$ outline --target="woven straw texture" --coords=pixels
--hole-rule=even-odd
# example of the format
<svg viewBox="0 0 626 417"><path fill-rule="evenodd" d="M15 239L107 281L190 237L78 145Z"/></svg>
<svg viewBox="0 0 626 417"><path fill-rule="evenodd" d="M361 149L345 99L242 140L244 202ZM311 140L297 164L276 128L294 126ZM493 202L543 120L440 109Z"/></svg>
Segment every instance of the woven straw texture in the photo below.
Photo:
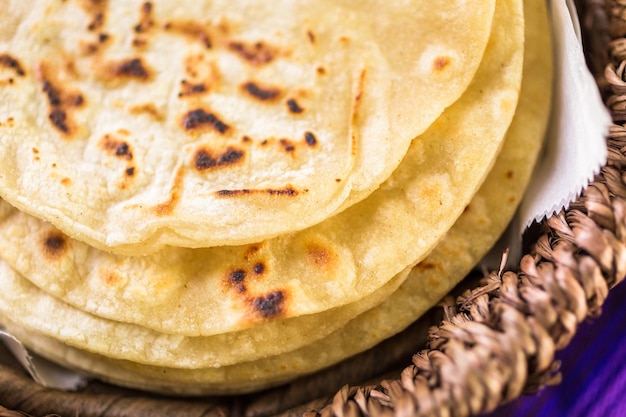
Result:
<svg viewBox="0 0 626 417"><path fill-rule="evenodd" d="M0 348L0 417L57 415L66 416L250 416L280 415L287 416L470 416L488 411L523 394L560 380L554 353L568 345L581 322L591 316L597 316L611 288L626 276L626 33L626 0L579 0L578 5L585 34L585 46L588 60L614 121L608 140L609 158L601 173L568 210L545 221L534 235L517 271L494 271L455 297L451 295L442 304L401 334L342 364L282 388L254 395L222 399L208 398L190 400L161 398L97 383L78 393L65 393L43 388L32 381L4 349Z"/></svg>

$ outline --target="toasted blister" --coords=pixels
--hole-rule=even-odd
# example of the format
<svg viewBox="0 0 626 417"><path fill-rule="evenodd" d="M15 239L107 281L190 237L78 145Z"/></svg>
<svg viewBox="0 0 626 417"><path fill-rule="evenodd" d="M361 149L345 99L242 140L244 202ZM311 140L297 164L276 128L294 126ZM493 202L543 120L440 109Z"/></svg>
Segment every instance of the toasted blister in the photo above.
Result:
<svg viewBox="0 0 626 417"><path fill-rule="evenodd" d="M437 0L406 5L401 2L263 1L127 1L113 2L9 0L0 19L0 196L25 212L49 222L69 236L111 252L138 256L167 246L200 247L247 244L312 226L366 197L391 175L406 153L411 141L427 129L467 89L482 59L492 24L495 0L480 0L465 8L461 0Z"/></svg>
<svg viewBox="0 0 626 417"><path fill-rule="evenodd" d="M9 210L0 222L0 257L19 273L44 291L85 312L111 320L135 324L161 332L186 336L207 336L241 330L271 321L319 313L358 301L374 293L407 268L424 258L444 236L461 214L484 179L498 154L518 102L523 62L523 4L517 0L504 0L498 3L493 33L480 67L470 87L418 140L413 141L402 162L387 181L366 199L315 226L254 244L196 249L168 247L149 255L133 257L111 254L70 238L49 224L18 210Z"/></svg>

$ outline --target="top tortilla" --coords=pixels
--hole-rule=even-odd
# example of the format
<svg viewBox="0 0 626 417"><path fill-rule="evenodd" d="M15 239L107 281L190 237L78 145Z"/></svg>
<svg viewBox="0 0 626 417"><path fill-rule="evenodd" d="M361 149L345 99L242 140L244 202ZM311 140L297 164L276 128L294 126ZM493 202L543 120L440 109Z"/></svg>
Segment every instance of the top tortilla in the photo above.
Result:
<svg viewBox="0 0 626 417"><path fill-rule="evenodd" d="M517 104L521 82L524 28L521 1L503 0L502 16L497 18L485 57L470 88L417 140L413 141L403 161L388 180L365 200L311 228L250 245L192 249L169 247L148 256L132 257L111 254L69 238L49 224L12 208L0 206L0 256L17 272L48 293L82 310L103 318L135 324L161 332L191 336L205 336L240 330L271 320L313 314L360 300L379 289L406 268L418 262L432 250L462 213L488 172L499 151Z"/></svg>
<svg viewBox="0 0 626 417"><path fill-rule="evenodd" d="M131 255L153 252L167 245L193 247L245 244L309 227L365 198L396 169L412 139L426 130L467 88L483 56L493 18L495 0L475 0L470 8L461 0L435 0L410 3L380 1L201 1L131 1L121 2L3 0L0 31L0 196L21 210L49 222L69 236L104 250Z"/></svg>
<svg viewBox="0 0 626 417"><path fill-rule="evenodd" d="M284 382L306 373L313 372L366 349L401 330L448 292L492 246L514 213L522 197L541 147L550 113L552 76L553 72L549 24L545 1L529 0L524 2L526 44L524 62L524 76L519 104L502 150L487 178L457 221L437 247L411 271L407 280L380 304L355 318L330 335L292 351L255 360L243 361L230 366L180 369L179 357L197 358L200 353L186 345L172 346L171 355L162 367L147 356L163 349L163 345L150 338L141 337L127 325L100 319L74 309L34 288L12 271L0 260L0 283L8 290L0 294L0 321L25 343L43 355L73 368L78 368L121 385L172 394L200 395L251 391ZM99 339L121 333L126 335L116 341L113 348L98 350L95 345ZM264 340L250 339L258 347L285 344L285 337L274 335ZM139 361L129 353L129 343L139 344L136 348L141 350ZM56 323L45 319L51 315L64 316L68 322ZM343 308L327 312L339 318ZM240 350L243 341L229 345L235 350ZM325 313L319 318L322 325L329 320ZM214 349L220 345L207 344L204 351ZM123 355L115 355L114 349L125 350Z"/></svg>

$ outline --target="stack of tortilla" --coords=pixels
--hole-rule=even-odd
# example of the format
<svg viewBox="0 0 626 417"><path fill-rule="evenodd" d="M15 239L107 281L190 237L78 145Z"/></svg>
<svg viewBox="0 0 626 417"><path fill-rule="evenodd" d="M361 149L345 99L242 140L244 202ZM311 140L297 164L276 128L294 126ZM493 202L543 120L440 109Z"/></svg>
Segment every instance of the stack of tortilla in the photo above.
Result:
<svg viewBox="0 0 626 417"><path fill-rule="evenodd" d="M520 201L541 146L549 114L552 73L549 29L544 0L334 1L176 1L5 0L0 22L0 324L37 353L70 367L123 386L184 395L247 392L276 385L329 366L370 347L408 326L459 282L500 236Z"/></svg>

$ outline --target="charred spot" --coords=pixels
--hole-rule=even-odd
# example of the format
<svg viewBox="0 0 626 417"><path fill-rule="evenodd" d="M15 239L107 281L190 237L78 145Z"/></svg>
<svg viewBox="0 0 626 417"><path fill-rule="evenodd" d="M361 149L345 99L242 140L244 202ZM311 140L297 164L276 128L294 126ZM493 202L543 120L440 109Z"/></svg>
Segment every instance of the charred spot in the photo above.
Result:
<svg viewBox="0 0 626 417"><path fill-rule="evenodd" d="M244 143L248 143L252 142L252 140L249 136L245 135L241 138L241 141Z"/></svg>
<svg viewBox="0 0 626 417"><path fill-rule="evenodd" d="M83 95L79 94L75 94L77 95L71 95L70 97L70 101L71 105L75 107L79 107L83 105L85 101Z"/></svg>
<svg viewBox="0 0 626 417"><path fill-rule="evenodd" d="M134 27L134 31L138 33L146 32L148 30L154 25L151 15L152 15L153 6L151 2L144 2L140 9L141 18L140 16L140 22Z"/></svg>
<svg viewBox="0 0 626 417"><path fill-rule="evenodd" d="M294 98L287 100L287 107L289 111L289 112L297 114L302 113L304 110Z"/></svg>
<svg viewBox="0 0 626 417"><path fill-rule="evenodd" d="M196 169L201 170L205 170L213 167L217 165L216 159L211 156L206 150L202 149L197 151L194 159Z"/></svg>
<svg viewBox="0 0 626 417"><path fill-rule="evenodd" d="M243 90L252 96L260 100L265 101L270 101L275 99L280 96L281 92L278 88L268 87L262 87L254 82L250 81L243 84L242 87Z"/></svg>
<svg viewBox="0 0 626 417"><path fill-rule="evenodd" d="M276 53L272 48L261 41L251 44L247 44L242 42L234 41L228 44L230 50L236 53L245 60L254 65L264 65L274 60Z"/></svg>
<svg viewBox="0 0 626 417"><path fill-rule="evenodd" d="M225 153L221 154L218 160L218 165L229 165L234 164L240 161L244 156L244 152L237 149L229 148Z"/></svg>
<svg viewBox="0 0 626 417"><path fill-rule="evenodd" d="M61 233L57 231L53 231L43 238L43 250L45 254L48 258L58 258L63 255L68 248L68 243L66 237Z"/></svg>
<svg viewBox="0 0 626 417"><path fill-rule="evenodd" d="M121 142L116 148L115 151L115 155L118 156L122 156L126 157L129 159L133 158L131 152L130 154L130 149L129 145L125 142Z"/></svg>
<svg viewBox="0 0 626 417"><path fill-rule="evenodd" d="M265 264L263 262L259 262L254 265L253 270L256 275L261 275L265 272L266 268Z"/></svg>
<svg viewBox="0 0 626 417"><path fill-rule="evenodd" d="M135 168L134 167L130 167L125 170L125 174L128 176L134 176L135 172Z"/></svg>
<svg viewBox="0 0 626 417"><path fill-rule="evenodd" d="M300 193L296 190L291 187L287 187L283 189L269 189L265 190L266 193L270 195L287 196L296 196Z"/></svg>
<svg viewBox="0 0 626 417"><path fill-rule="evenodd" d="M312 132L308 131L304 134L305 143L306 142L310 147L314 147L317 143L317 139L315 135Z"/></svg>
<svg viewBox="0 0 626 417"><path fill-rule="evenodd" d="M95 12L93 16L92 21L88 24L87 29L90 31L94 31L98 29L103 26L104 22L104 13L102 12Z"/></svg>
<svg viewBox="0 0 626 417"><path fill-rule="evenodd" d="M238 163L245 155L243 151L233 148L228 148L221 154L217 156L213 156L208 150L201 148L196 153L194 159L195 168L201 171L216 167L231 165Z"/></svg>
<svg viewBox="0 0 626 417"><path fill-rule="evenodd" d="M114 70L115 76L124 77L134 78L142 80L146 80L149 78L150 72L140 58L132 58L132 59L119 63Z"/></svg>
<svg viewBox="0 0 626 417"><path fill-rule="evenodd" d="M182 126L187 130L194 130L200 128L209 127L213 128L222 134L226 133L230 127L222 121L214 114L201 109L196 109L187 113L182 120Z"/></svg>
<svg viewBox="0 0 626 417"><path fill-rule="evenodd" d="M133 156L132 151L130 145L126 141L118 139L114 137L110 134L105 134L101 140L100 145L104 150L109 152L115 156L118 157L129 160L132 160Z"/></svg>
<svg viewBox="0 0 626 417"><path fill-rule="evenodd" d="M307 193L309 189L306 189L299 191L290 186L280 189L244 189L222 190L217 191L216 194L221 197L236 197L246 195L255 195L264 194L272 196L284 196L293 197L298 195L302 192L303 193Z"/></svg>
<svg viewBox="0 0 626 417"><path fill-rule="evenodd" d="M229 197L234 196L247 195L252 193L252 191L248 189L239 189L237 190L221 190L217 191L217 195L220 196Z"/></svg>
<svg viewBox="0 0 626 417"><path fill-rule="evenodd" d="M54 87L48 80L43 82L43 90L46 95L51 106L61 106L61 93L59 89Z"/></svg>
<svg viewBox="0 0 626 417"><path fill-rule="evenodd" d="M238 269L230 273L230 282L231 282L235 284L242 284L246 276L246 272L242 269Z"/></svg>
<svg viewBox="0 0 626 417"><path fill-rule="evenodd" d="M443 69L449 65L451 61L450 57L442 56L436 58L433 63L433 69L437 71L439 71Z"/></svg>
<svg viewBox="0 0 626 417"><path fill-rule="evenodd" d="M287 139L280 139L279 143L280 143L284 151L290 153L288 152L293 152L295 149L295 147L292 142Z"/></svg>
<svg viewBox="0 0 626 417"><path fill-rule="evenodd" d="M67 115L65 111L59 108L54 108L49 115L49 119L55 127L64 133L70 133L70 128L68 124Z"/></svg>
<svg viewBox="0 0 626 417"><path fill-rule="evenodd" d="M203 83L192 83L182 79L181 84L181 90L178 95L178 97L182 97L201 94L207 92L208 90L207 86Z"/></svg>
<svg viewBox="0 0 626 417"><path fill-rule="evenodd" d="M98 36L98 41L99 43L103 43L107 41L108 40L110 36L108 34L104 33L100 33Z"/></svg>
<svg viewBox="0 0 626 417"><path fill-rule="evenodd" d="M73 127L70 110L72 108L81 107L85 102L84 96L80 93L63 91L53 80L49 75L46 69L47 66L42 62L38 69L38 76L42 85L42 89L50 106L50 110L48 117L55 128L65 135L72 133Z"/></svg>
<svg viewBox="0 0 626 417"><path fill-rule="evenodd" d="M23 68L17 59L8 54L4 53L5 54L0 54L0 66L8 68L14 71L17 75L21 77L25 76L25 72Z"/></svg>
<svg viewBox="0 0 626 417"><path fill-rule="evenodd" d="M246 271L242 269L238 269L231 272L228 277L228 281L230 285L237 289L238 292L242 293L246 291L245 282L246 275Z"/></svg>
<svg viewBox="0 0 626 417"><path fill-rule="evenodd" d="M285 298L284 293L280 290L276 290L261 296L255 297L252 300L252 306L255 311L264 318L268 318L275 317L283 313Z"/></svg>

